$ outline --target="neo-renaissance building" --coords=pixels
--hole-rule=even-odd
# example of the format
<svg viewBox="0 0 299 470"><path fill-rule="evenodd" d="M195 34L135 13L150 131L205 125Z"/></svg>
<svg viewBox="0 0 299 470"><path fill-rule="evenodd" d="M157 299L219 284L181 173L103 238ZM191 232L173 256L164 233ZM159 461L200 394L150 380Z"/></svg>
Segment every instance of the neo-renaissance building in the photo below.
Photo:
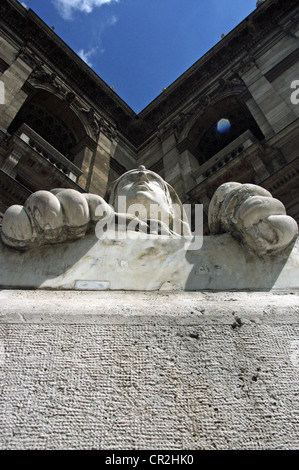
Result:
<svg viewBox="0 0 299 470"><path fill-rule="evenodd" d="M15 0L1 0L0 9L0 71L5 95L0 106L0 222L7 207L13 204L22 204L31 193L38 190L65 187L104 196L110 183L121 174L142 164L159 174L174 187L183 203L203 203L205 214L205 233L208 231L206 219L208 206L213 194L219 185L228 181L253 183L263 186L284 203L288 213L299 222L299 106L294 82L299 79L299 0L267 0L258 2L256 10L201 58L142 111L138 115L44 23L32 10L28 10Z"/></svg>

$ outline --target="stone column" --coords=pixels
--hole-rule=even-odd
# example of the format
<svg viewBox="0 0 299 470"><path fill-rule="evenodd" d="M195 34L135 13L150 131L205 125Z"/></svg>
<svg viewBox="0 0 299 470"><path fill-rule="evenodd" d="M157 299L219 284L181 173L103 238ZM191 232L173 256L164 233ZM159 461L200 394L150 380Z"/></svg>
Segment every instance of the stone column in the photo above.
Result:
<svg viewBox="0 0 299 470"><path fill-rule="evenodd" d="M185 191L186 193L192 189L195 186L196 182L194 178L192 176L193 174L199 167L200 166L198 161L191 152L190 150L186 149L180 153L180 163L182 170L182 174Z"/></svg>
<svg viewBox="0 0 299 470"><path fill-rule="evenodd" d="M254 100L273 130L273 133L277 133L285 127L295 120L296 116L293 110L288 105L256 66L252 64L249 70L242 73L242 78Z"/></svg>
<svg viewBox="0 0 299 470"><path fill-rule="evenodd" d="M24 103L27 98L27 94L22 89L23 86L32 72L34 67L32 62L30 66L28 61L25 62L19 55L7 70L1 75L0 79L4 85L4 103L1 107L0 120L0 127L7 129Z"/></svg>
<svg viewBox="0 0 299 470"><path fill-rule="evenodd" d="M79 142L73 150L74 159L73 162L77 167L81 169L82 173L77 182L82 188L86 190L87 188L89 172L90 172L93 158L94 152L98 144L90 136L86 136Z"/></svg>
<svg viewBox="0 0 299 470"><path fill-rule="evenodd" d="M9 175L14 178L16 176L17 170L17 166L22 156L19 152L15 150L11 150L7 158L5 159L1 169L3 171Z"/></svg>
<svg viewBox="0 0 299 470"><path fill-rule="evenodd" d="M87 184L86 188L88 192L101 195L103 198L107 190L107 186L108 182L110 166L110 157L114 154L116 143L112 136L107 136L101 129L99 136L96 148L93 154L90 171L88 178Z"/></svg>
<svg viewBox="0 0 299 470"><path fill-rule="evenodd" d="M171 186L173 186L181 200L185 201L184 200L186 196L186 189L183 177L183 173L180 160L181 156L177 148L177 143L173 133L166 138L162 140L162 146L163 160L165 179Z"/></svg>
<svg viewBox="0 0 299 470"><path fill-rule="evenodd" d="M255 184L259 184L263 181L270 176L270 174L265 165L259 153L251 153L249 160L255 172Z"/></svg>

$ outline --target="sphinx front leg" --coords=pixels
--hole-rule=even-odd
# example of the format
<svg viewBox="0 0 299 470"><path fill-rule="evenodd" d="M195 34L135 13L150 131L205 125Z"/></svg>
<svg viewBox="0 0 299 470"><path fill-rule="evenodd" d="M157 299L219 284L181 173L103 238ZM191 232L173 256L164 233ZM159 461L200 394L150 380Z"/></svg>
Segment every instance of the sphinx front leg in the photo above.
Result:
<svg viewBox="0 0 299 470"><path fill-rule="evenodd" d="M69 189L58 189L51 191L38 191L34 193L28 198L23 206L13 205L4 214L2 226L2 239L3 243L10 247L21 250L25 250L47 244L55 244L70 240L75 240L84 236L92 225L99 219L95 214L98 205L102 205L107 212L111 211L110 207L100 196L89 194L83 194L75 190Z"/></svg>
<svg viewBox="0 0 299 470"><path fill-rule="evenodd" d="M209 226L211 234L217 234L227 232L241 242L241 244L249 250L260 256L268 254L275 254L287 248L295 239L298 235L298 226L295 220L291 217L287 215L284 205L278 200L272 197L270 193L262 187L251 184L242 184L233 182L224 184L219 187L212 198L209 209Z"/></svg>

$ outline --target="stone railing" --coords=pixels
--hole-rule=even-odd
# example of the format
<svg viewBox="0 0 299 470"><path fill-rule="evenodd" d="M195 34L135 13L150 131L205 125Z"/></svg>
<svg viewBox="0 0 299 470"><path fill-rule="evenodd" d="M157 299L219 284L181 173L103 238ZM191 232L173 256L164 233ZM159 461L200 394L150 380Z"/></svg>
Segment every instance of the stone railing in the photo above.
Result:
<svg viewBox="0 0 299 470"><path fill-rule="evenodd" d="M248 148L257 142L257 138L256 138L249 129L240 136L220 151L199 167L197 171L192 175L195 179L197 184L201 183L203 181L219 170L223 167L228 163L236 158L241 154Z"/></svg>
<svg viewBox="0 0 299 470"><path fill-rule="evenodd" d="M81 170L44 139L27 125L26 124L22 124L16 133L11 137L10 148L18 147L18 152L22 155L22 151L20 148L20 142L17 142L18 138L29 146L41 157L45 159L58 170L74 182L77 182L78 178L82 174Z"/></svg>

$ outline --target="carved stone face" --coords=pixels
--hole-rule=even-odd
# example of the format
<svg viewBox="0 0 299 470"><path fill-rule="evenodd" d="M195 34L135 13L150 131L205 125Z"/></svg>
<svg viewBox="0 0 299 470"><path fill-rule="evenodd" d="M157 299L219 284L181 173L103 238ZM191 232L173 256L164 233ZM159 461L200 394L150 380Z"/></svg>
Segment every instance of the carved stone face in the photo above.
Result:
<svg viewBox="0 0 299 470"><path fill-rule="evenodd" d="M167 187L162 178L150 171L140 168L140 169L127 172L119 181L115 190L115 199L114 197L115 210L118 211L118 198L121 196L126 198L126 211L128 212L132 204L142 204L146 209L150 209L150 205L157 204L161 212L169 213L171 207L170 196Z"/></svg>

